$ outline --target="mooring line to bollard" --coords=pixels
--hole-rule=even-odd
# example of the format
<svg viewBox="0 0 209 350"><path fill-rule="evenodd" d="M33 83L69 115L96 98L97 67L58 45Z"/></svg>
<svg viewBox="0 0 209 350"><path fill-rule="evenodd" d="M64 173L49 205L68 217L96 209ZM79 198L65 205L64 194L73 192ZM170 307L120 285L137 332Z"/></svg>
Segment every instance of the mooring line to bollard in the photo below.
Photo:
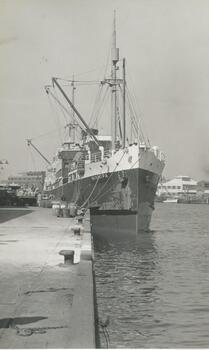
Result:
<svg viewBox="0 0 209 350"><path fill-rule="evenodd" d="M100 326L104 335L106 343L107 348L110 348L110 339L107 327L109 324L109 315L106 320L104 322L100 320L99 323Z"/></svg>

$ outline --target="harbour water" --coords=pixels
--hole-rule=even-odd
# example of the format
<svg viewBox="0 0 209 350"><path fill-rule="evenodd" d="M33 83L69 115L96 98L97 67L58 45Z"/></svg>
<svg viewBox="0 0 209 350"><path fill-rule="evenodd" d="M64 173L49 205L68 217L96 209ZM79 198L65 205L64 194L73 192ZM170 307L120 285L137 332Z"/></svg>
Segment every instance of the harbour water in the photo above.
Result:
<svg viewBox="0 0 209 350"><path fill-rule="evenodd" d="M95 262L97 296L99 319L104 322L108 316L109 320L108 330L110 341L109 346L113 348L209 348L209 205L196 205L156 203L151 225L151 233L142 233L136 237L107 241L100 239L95 241ZM101 334L102 347L106 347L105 334Z"/></svg>

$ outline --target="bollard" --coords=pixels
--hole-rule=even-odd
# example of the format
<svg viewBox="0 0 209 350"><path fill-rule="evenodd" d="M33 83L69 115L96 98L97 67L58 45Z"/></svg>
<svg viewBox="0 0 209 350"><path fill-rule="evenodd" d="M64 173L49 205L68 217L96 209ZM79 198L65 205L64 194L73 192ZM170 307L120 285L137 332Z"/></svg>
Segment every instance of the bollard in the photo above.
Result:
<svg viewBox="0 0 209 350"><path fill-rule="evenodd" d="M62 215L62 210L59 206L57 209L56 207L56 215L57 217L61 217Z"/></svg>
<svg viewBox="0 0 209 350"><path fill-rule="evenodd" d="M52 206L52 214L53 216L57 216L57 211L60 207L60 204L58 203L53 203Z"/></svg>
<svg viewBox="0 0 209 350"><path fill-rule="evenodd" d="M68 206L69 212L70 217L75 217L77 213L77 208L75 204L74 203L70 203Z"/></svg>
<svg viewBox="0 0 209 350"><path fill-rule="evenodd" d="M74 234L75 235L82 235L84 230L83 226L78 224L73 225L75 226L71 226L70 230L71 228L71 230Z"/></svg>
<svg viewBox="0 0 209 350"><path fill-rule="evenodd" d="M63 217L67 218L70 217L70 210L67 208L63 208Z"/></svg>
<svg viewBox="0 0 209 350"><path fill-rule="evenodd" d="M81 234L81 230L80 226L74 226L71 228L75 236L76 235L80 235Z"/></svg>
<svg viewBox="0 0 209 350"><path fill-rule="evenodd" d="M82 216L78 216L77 218L78 224L82 225L83 223L83 217Z"/></svg>
<svg viewBox="0 0 209 350"><path fill-rule="evenodd" d="M64 264L70 265L73 264L74 256L74 251L72 250L61 250L59 253L59 254L64 256Z"/></svg>

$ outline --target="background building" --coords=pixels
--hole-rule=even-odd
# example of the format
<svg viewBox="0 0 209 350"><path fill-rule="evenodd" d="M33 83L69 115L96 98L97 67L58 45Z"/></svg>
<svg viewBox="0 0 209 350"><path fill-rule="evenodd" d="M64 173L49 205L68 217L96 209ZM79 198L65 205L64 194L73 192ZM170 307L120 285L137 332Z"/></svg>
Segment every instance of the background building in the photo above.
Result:
<svg viewBox="0 0 209 350"><path fill-rule="evenodd" d="M34 190L37 189L40 191L42 190L45 176L45 172L43 171L31 171L23 173L15 176L9 176L8 179L7 183L10 184L17 184L24 188L30 188Z"/></svg>
<svg viewBox="0 0 209 350"><path fill-rule="evenodd" d="M203 202L209 203L209 181L206 181L202 180L197 183L197 195L198 197L203 199L205 201Z"/></svg>
<svg viewBox="0 0 209 350"><path fill-rule="evenodd" d="M159 183L157 193L158 196L170 197L169 196L176 198L179 198L183 196L196 196L197 190L197 181L196 181L192 179L188 176L178 176L173 179L163 183Z"/></svg>

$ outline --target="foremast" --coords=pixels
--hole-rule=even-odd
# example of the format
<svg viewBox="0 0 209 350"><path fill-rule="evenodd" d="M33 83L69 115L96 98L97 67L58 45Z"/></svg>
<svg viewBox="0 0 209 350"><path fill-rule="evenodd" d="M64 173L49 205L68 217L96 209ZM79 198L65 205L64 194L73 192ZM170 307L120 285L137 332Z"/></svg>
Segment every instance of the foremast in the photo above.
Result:
<svg viewBox="0 0 209 350"><path fill-rule="evenodd" d="M125 65L125 58L123 58L123 78L118 80L117 76L117 72L119 68L118 64L119 60L119 49L116 44L116 16L114 11L113 27L112 40L111 63L111 79L105 79L102 83L108 83L111 88L111 127L112 149L114 150L118 149L119 144L118 135L120 133L122 143L122 147L125 148L126 140L126 88ZM122 93L123 101L122 129L121 126L119 117L118 98L118 88L122 83L123 89L123 95Z"/></svg>
<svg viewBox="0 0 209 350"><path fill-rule="evenodd" d="M113 28L112 47L111 57L112 61L112 68L111 72L112 84L112 130L112 148L115 149L117 140L117 68L118 70L117 64L119 60L119 48L116 47L116 20L115 11L114 13Z"/></svg>

